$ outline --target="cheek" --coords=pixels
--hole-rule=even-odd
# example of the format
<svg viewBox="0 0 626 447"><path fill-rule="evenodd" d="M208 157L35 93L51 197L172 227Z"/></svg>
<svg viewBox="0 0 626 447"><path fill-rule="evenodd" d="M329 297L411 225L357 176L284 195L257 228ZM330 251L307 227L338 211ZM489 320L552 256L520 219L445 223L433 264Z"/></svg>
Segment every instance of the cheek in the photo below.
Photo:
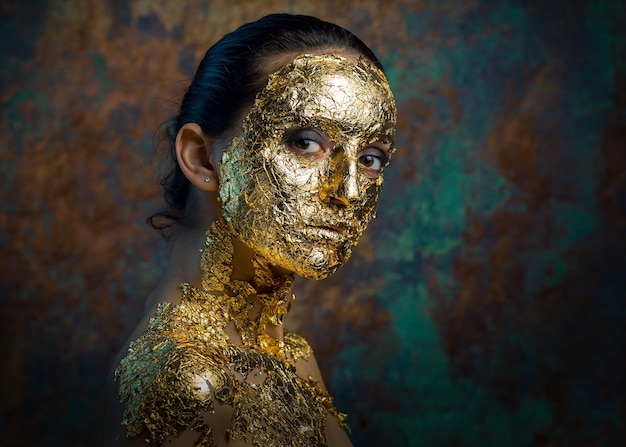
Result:
<svg viewBox="0 0 626 447"><path fill-rule="evenodd" d="M381 186L376 183L374 183L367 187L364 194L364 201L362 207L357 207L356 216L358 219L368 221L374 217L378 203L380 198L381 190Z"/></svg>
<svg viewBox="0 0 626 447"><path fill-rule="evenodd" d="M319 189L320 185L323 180L323 174L326 163L318 161L308 160L286 151L281 147L271 147L266 150L264 156L265 164L264 168L275 189L281 192L281 196L295 198L303 196L310 196L319 193Z"/></svg>
<svg viewBox="0 0 626 447"><path fill-rule="evenodd" d="M258 165L248 183L249 204L253 204L250 211L255 215L254 222L261 223L266 229L273 228L277 225L283 228L291 227L306 219L315 208L312 204L319 205L316 199L319 195L318 189L319 181L319 173L315 166L304 164L292 154L286 153L278 143L272 144L267 143L257 154L259 161Z"/></svg>

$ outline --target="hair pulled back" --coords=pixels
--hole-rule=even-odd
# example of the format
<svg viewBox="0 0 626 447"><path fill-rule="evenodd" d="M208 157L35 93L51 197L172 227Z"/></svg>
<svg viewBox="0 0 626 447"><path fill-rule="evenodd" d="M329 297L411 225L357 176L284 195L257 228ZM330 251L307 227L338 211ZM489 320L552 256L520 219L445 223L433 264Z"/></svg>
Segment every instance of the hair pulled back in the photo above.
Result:
<svg viewBox="0 0 626 447"><path fill-rule="evenodd" d="M310 16L283 14L271 14L257 21L246 24L225 35L208 50L202 59L180 105L179 113L170 120L167 129L167 137L169 141L169 155L172 168L161 181L166 207L150 216L147 221L150 226L161 231L166 236L185 220L185 210L190 184L177 162L175 150L175 139L180 129L187 123L197 123L208 136L218 137L231 129L245 107L251 106L255 96L265 85L269 73L263 73L262 68L267 58L286 53L301 53L326 48L345 49L365 57L382 70L381 64L373 53L362 41L349 31L339 26Z"/></svg>

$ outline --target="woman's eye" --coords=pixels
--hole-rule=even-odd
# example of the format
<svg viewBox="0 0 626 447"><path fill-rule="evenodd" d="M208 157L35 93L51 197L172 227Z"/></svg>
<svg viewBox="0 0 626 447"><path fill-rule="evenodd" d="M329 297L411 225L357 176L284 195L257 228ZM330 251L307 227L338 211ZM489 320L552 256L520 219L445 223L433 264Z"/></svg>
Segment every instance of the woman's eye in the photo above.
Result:
<svg viewBox="0 0 626 447"><path fill-rule="evenodd" d="M313 140L302 138L293 140L293 146L299 150L303 152L314 153L318 152L321 148L320 144Z"/></svg>
<svg viewBox="0 0 626 447"><path fill-rule="evenodd" d="M283 137L283 142L287 147L304 155L316 155L324 152L325 140L319 133L311 129L300 129L293 132L289 132Z"/></svg>
<svg viewBox="0 0 626 447"><path fill-rule="evenodd" d="M376 148L367 148L359 157L359 164L369 171L375 171L377 174L381 172L385 164L387 159L384 153L380 150Z"/></svg>

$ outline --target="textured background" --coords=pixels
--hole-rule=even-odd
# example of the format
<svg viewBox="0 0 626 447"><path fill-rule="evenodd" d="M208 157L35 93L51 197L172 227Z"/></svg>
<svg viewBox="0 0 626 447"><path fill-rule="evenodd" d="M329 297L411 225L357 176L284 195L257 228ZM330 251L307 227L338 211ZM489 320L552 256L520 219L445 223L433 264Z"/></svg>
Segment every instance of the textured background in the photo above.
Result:
<svg viewBox="0 0 626 447"><path fill-rule="evenodd" d="M145 296L157 280L166 260L166 244L142 222L158 205L160 193L154 173L153 153L158 126L172 113L201 55L217 38L241 24L276 10L312 14L350 28L375 50L384 63L399 106L399 151L386 176L386 188L378 217L352 262L328 282L302 283L290 323L311 340L339 408L349 413L356 446L626 446L626 8L622 1L481 1L345 1L342 6L332 0L284 1L49 1L0 1L0 157L1 198L0 233L1 353L1 446L92 446L102 417L101 387L114 355L143 312Z"/></svg>

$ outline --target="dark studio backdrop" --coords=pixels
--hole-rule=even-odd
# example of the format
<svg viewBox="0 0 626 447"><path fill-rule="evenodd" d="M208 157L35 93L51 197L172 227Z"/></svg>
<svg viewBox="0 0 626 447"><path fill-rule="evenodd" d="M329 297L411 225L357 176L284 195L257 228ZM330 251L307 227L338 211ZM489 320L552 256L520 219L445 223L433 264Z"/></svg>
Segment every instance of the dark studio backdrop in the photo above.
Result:
<svg viewBox="0 0 626 447"><path fill-rule="evenodd" d="M626 7L622 1L344 1L98 1L0 1L0 192L1 396L0 444L4 446L92 446L104 413L100 391L115 354L143 313L144 301L165 266L166 246L158 234L145 226L144 219L159 206L160 193L154 164L155 130L174 110L203 52L224 33L272 11L313 14L352 29L380 56L396 96L399 113L398 152L386 173L384 194L377 217L353 259L337 276L321 283L301 282L289 324L310 339L338 408L348 413L355 446L451 446L626 446Z"/></svg>

